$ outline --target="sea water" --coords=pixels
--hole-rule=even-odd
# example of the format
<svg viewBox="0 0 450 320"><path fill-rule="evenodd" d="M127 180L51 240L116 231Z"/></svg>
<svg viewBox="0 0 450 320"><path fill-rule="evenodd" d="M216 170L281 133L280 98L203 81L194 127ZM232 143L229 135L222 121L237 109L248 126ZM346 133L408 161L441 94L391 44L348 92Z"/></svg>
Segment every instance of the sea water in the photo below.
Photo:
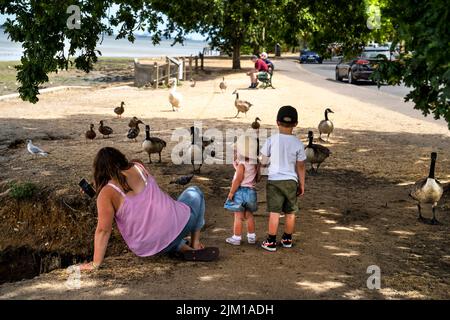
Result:
<svg viewBox="0 0 450 320"><path fill-rule="evenodd" d="M105 36L102 42L97 44L97 49L101 52L103 57L115 57L138 58L164 56L183 56L198 55L205 48L209 46L205 41L185 40L184 45L178 44L172 46L172 40L162 40L158 45L153 45L150 37L146 36L137 36L133 44L125 39L115 40L115 36ZM0 61L17 61L21 58L23 50L21 44L10 41L7 34L0 27ZM217 55L219 52L213 52L213 55Z"/></svg>

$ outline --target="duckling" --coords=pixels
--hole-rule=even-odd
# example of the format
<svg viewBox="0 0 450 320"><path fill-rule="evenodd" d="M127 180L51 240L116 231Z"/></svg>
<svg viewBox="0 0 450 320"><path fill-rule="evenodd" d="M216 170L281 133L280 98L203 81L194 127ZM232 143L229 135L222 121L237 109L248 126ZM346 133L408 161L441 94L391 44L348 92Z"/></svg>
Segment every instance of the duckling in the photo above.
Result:
<svg viewBox="0 0 450 320"><path fill-rule="evenodd" d="M251 127L255 130L259 130L260 126L260 124L261 123L257 122L262 120L258 117L256 117L254 122L252 122Z"/></svg>
<svg viewBox="0 0 450 320"><path fill-rule="evenodd" d="M309 130L308 135L308 140L309 140L308 144L305 148L305 152L307 157L306 161L310 163L311 163L311 172L313 173L317 173L319 168L323 161L330 156L331 152L329 149L321 145L317 144L313 144L313 132ZM317 165L316 169L314 169L313 164L317 164Z"/></svg>
<svg viewBox="0 0 450 320"><path fill-rule="evenodd" d="M224 76L221 82L220 82L219 87L221 90L223 94L224 90L225 92L227 88L227 85L225 81Z"/></svg>
<svg viewBox="0 0 450 320"><path fill-rule="evenodd" d="M104 139L106 135L107 137L108 139L110 134L111 135L113 133L113 129L107 126L104 126L104 121L102 120L98 123L100 123L98 130L103 136Z"/></svg>
<svg viewBox="0 0 450 320"><path fill-rule="evenodd" d="M124 106L125 104L122 100L120 107L116 107L114 110L114 113L116 113L118 117L118 118L122 118L121 117L125 110L124 111Z"/></svg>
<svg viewBox="0 0 450 320"><path fill-rule="evenodd" d="M435 208L437 205L443 194L443 187L441 183L435 178L435 167L437 156L437 152L431 152L431 162L428 177L421 179L415 183L409 195L411 197L419 203L417 204L419 215L418 220L424 220L421 213L421 204L428 203L432 203L432 209L433 217L431 221L432 224L437 224L439 223L435 215Z"/></svg>
<svg viewBox="0 0 450 320"><path fill-rule="evenodd" d="M161 163L161 154L162 150L166 147L166 142L163 140L159 138L155 137L150 137L150 126L146 124L146 137L142 145L143 150L148 153L149 158L149 162L151 165L152 161L151 158L151 154L156 153L160 154L159 155L159 163Z"/></svg>
<svg viewBox="0 0 450 320"><path fill-rule="evenodd" d="M191 78L190 81L191 82L190 87L194 88L196 85L196 80L193 78Z"/></svg>
<svg viewBox="0 0 450 320"><path fill-rule="evenodd" d="M134 128L130 128L127 135L127 138L132 140L133 139L134 139L136 143L137 141L136 139L140 132L139 124L143 124L144 123L140 120L139 119L136 123Z"/></svg>
<svg viewBox="0 0 450 320"><path fill-rule="evenodd" d="M172 107L172 109L173 111L181 109L181 105L183 98L182 94L176 91L177 84L177 80L175 79L172 84L172 88L169 94L169 101Z"/></svg>
<svg viewBox="0 0 450 320"><path fill-rule="evenodd" d="M325 119L321 121L320 122L318 126L319 131L320 135L319 138L321 141L325 141L321 138L321 135L322 133L327 134L327 142L328 142L330 134L333 132L334 128L333 122L328 118L328 113L335 113L329 108L328 107L325 111Z"/></svg>
<svg viewBox="0 0 450 320"><path fill-rule="evenodd" d="M128 125L129 128L133 128L136 127L136 123L140 120L138 118L134 116L129 122Z"/></svg>
<svg viewBox="0 0 450 320"><path fill-rule="evenodd" d="M90 130L86 131L85 136L85 138L91 140L95 139L96 135L95 131L94 130L94 124L90 124Z"/></svg>
<svg viewBox="0 0 450 320"><path fill-rule="evenodd" d="M236 90L232 93L236 95L235 104L235 106L238 111L235 117L236 119L240 112L244 113L246 117L246 114L249 110L252 105L250 102L242 100L239 99L239 95L237 91L238 90Z"/></svg>

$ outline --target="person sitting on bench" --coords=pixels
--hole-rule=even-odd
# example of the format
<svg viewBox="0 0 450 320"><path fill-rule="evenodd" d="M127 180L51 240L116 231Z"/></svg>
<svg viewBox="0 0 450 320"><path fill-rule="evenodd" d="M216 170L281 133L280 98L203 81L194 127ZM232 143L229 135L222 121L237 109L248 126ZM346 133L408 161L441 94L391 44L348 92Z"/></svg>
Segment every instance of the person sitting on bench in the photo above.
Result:
<svg viewBox="0 0 450 320"><path fill-rule="evenodd" d="M274 65L268 58L268 54L266 52L262 52L260 56L263 61L267 64L268 68L269 69L273 71L274 69Z"/></svg>
<svg viewBox="0 0 450 320"><path fill-rule="evenodd" d="M248 88L253 89L257 88L258 83L257 78L259 73L264 73L268 72L268 68L267 64L261 59L257 57L259 56L254 55L251 59L255 63L255 67L247 73L248 77L249 75L251 80L251 84Z"/></svg>

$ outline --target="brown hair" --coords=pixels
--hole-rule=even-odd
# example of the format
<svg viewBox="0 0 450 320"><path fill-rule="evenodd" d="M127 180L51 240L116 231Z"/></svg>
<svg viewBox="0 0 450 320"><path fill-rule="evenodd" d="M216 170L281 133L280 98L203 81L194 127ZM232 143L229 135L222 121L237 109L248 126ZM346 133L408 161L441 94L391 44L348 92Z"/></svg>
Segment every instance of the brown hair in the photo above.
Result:
<svg viewBox="0 0 450 320"><path fill-rule="evenodd" d="M109 181L113 179L117 181L125 193L132 191L132 189L127 182L125 177L122 172L122 171L130 169L134 164L128 160L125 155L118 150L114 148L110 147L104 147L98 151L93 164L94 174L95 187L98 195L103 187L108 184Z"/></svg>

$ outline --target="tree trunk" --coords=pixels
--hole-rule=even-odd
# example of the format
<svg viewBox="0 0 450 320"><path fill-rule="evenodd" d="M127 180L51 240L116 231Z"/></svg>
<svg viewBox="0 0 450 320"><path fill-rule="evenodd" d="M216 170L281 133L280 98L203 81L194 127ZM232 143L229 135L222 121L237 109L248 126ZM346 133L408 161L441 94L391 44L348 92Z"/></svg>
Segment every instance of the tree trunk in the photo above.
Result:
<svg viewBox="0 0 450 320"><path fill-rule="evenodd" d="M233 47L233 58L232 69L241 69L240 58L240 52L241 44L239 43L235 43Z"/></svg>

